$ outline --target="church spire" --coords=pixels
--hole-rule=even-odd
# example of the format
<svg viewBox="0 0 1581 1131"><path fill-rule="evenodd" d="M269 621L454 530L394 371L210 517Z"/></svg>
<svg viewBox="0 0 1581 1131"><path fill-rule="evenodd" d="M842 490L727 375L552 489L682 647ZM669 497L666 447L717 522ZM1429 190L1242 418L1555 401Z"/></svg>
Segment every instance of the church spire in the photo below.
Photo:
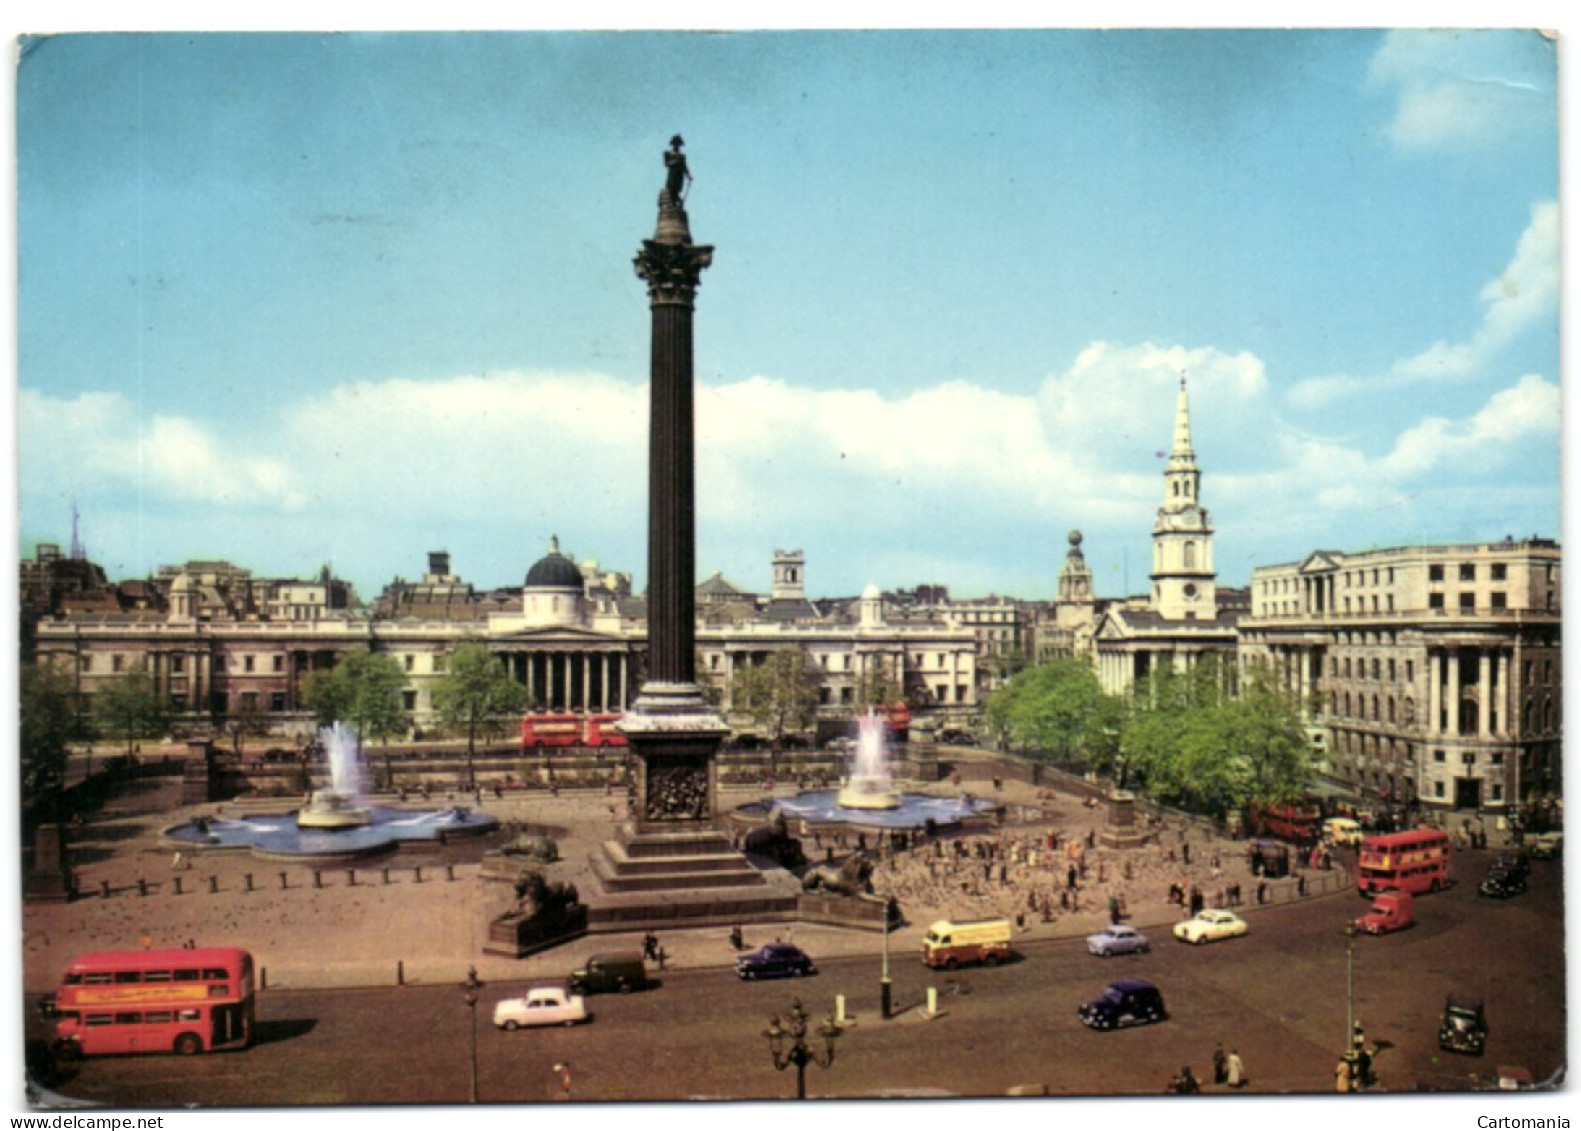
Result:
<svg viewBox="0 0 1581 1131"><path fill-rule="evenodd" d="M1170 456L1170 470L1181 469L1197 470L1191 440L1186 374L1182 373L1177 401L1172 450Z"/></svg>

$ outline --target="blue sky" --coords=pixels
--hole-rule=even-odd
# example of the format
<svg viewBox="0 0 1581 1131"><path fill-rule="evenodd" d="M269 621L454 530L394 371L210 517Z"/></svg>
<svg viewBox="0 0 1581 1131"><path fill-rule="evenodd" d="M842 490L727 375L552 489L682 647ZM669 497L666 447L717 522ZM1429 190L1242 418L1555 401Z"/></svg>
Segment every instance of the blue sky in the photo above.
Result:
<svg viewBox="0 0 1581 1131"><path fill-rule="evenodd" d="M31 41L18 68L18 525L22 544L68 541L74 499L90 555L121 577L195 557L224 557L266 576L306 576L328 561L369 599L394 576L417 577L433 548L479 586L516 585L554 534L569 551L645 578L647 304L630 260L653 227L664 142L681 131L695 178L688 203L694 237L717 248L697 298L698 568L764 591L773 549L804 549L814 596L940 581L957 594L1051 598L1069 530L1081 528L1102 596L1142 591L1180 372L1189 373L1195 438L1222 584L1313 550L1560 534L1557 48L1535 32L1006 31L65 36Z"/></svg>

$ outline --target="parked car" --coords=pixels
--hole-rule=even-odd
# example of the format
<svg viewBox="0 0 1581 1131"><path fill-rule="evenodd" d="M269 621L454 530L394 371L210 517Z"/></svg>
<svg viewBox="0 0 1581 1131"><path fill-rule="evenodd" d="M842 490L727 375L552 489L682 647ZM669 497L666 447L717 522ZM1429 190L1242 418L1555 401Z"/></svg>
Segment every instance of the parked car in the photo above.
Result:
<svg viewBox="0 0 1581 1131"><path fill-rule="evenodd" d="M1233 938L1247 934L1249 928L1245 921L1229 911L1213 909L1204 909L1191 918L1175 925L1173 933L1178 940L1196 945L1221 939Z"/></svg>
<svg viewBox="0 0 1581 1131"><path fill-rule="evenodd" d="M1151 948L1148 938L1132 927L1124 925L1113 925L1086 938L1087 948L1091 954L1104 957L1120 954L1145 953Z"/></svg>
<svg viewBox="0 0 1581 1131"><path fill-rule="evenodd" d="M493 1021L495 1025L508 1031L514 1031L519 1028L550 1025L572 1025L590 1019L584 998L559 987L531 988L524 997L503 999L495 1007Z"/></svg>
<svg viewBox="0 0 1581 1131"><path fill-rule="evenodd" d="M1488 1034L1488 1029L1482 1001L1473 997L1452 993L1446 997L1439 1035L1439 1047L1443 1050L1480 1056L1484 1052Z"/></svg>
<svg viewBox="0 0 1581 1131"><path fill-rule="evenodd" d="M1530 837L1527 842L1529 856L1535 858L1550 859L1562 856L1563 832L1547 832Z"/></svg>
<svg viewBox="0 0 1581 1131"><path fill-rule="evenodd" d="M1503 852L1491 867L1519 876L1523 880L1528 879L1530 872L1530 861L1528 855L1524 852Z"/></svg>
<svg viewBox="0 0 1581 1131"><path fill-rule="evenodd" d="M1078 1015L1081 1021L1091 1028L1105 1030L1166 1020L1168 1016L1160 991L1149 981L1125 979L1111 983L1099 997L1085 1003L1078 1008Z"/></svg>
<svg viewBox="0 0 1581 1131"><path fill-rule="evenodd" d="M1526 891L1526 881L1523 874L1494 865L1490 870L1479 888L1480 894L1491 898L1507 899Z"/></svg>
<svg viewBox="0 0 1581 1131"><path fill-rule="evenodd" d="M736 958L736 973L742 980L793 976L800 977L818 973L811 958L793 944L773 943L764 946L755 951Z"/></svg>

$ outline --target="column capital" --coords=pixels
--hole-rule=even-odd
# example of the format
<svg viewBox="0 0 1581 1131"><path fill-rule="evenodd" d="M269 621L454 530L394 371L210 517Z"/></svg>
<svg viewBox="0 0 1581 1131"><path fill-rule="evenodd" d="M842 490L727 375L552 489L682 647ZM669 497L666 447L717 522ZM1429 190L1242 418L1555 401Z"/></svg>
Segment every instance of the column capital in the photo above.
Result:
<svg viewBox="0 0 1581 1131"><path fill-rule="evenodd" d="M643 241L642 249L633 260L636 275L648 283L650 301L654 305L678 305L692 307L702 271L712 265L713 246L700 246L685 242L677 243L651 239Z"/></svg>

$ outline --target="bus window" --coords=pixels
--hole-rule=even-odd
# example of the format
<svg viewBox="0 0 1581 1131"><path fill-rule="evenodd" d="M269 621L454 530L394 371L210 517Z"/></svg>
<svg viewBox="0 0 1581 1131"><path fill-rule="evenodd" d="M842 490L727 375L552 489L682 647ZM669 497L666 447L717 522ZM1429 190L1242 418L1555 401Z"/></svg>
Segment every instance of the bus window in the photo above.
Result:
<svg viewBox="0 0 1581 1131"><path fill-rule="evenodd" d="M142 981L142 976L140 971L119 971L114 973L114 982L117 984L123 984L138 983Z"/></svg>
<svg viewBox="0 0 1581 1131"><path fill-rule="evenodd" d="M188 982L200 980L200 972L195 969L179 969L174 972L174 980L178 982Z"/></svg>
<svg viewBox="0 0 1581 1131"><path fill-rule="evenodd" d="M147 983L167 983L171 981L171 972L167 970L159 971L145 971L143 975L143 981Z"/></svg>
<svg viewBox="0 0 1581 1131"><path fill-rule="evenodd" d="M177 1019L184 1022L189 1021L196 1021L200 1019L201 1015L201 1010L194 1008L184 1008L177 1011Z"/></svg>
<svg viewBox="0 0 1581 1131"><path fill-rule="evenodd" d="M202 972L202 976L204 980L225 980L228 975L224 969L212 968L205 968Z"/></svg>
<svg viewBox="0 0 1581 1131"><path fill-rule="evenodd" d="M112 1017L108 1014L88 1014L84 1019L84 1023L89 1027L98 1027L107 1026L112 1023Z"/></svg>
<svg viewBox="0 0 1581 1131"><path fill-rule="evenodd" d="M169 1011L149 1011L144 1013L144 1022L148 1024L165 1024L170 1023L173 1019L173 1014Z"/></svg>
<svg viewBox="0 0 1581 1131"><path fill-rule="evenodd" d="M120 1025L133 1025L142 1023L142 1014L139 1012L122 1012L114 1015L114 1023Z"/></svg>
<svg viewBox="0 0 1581 1131"><path fill-rule="evenodd" d="M84 976L82 984L89 985L107 985L111 983L111 975L107 972L99 972L97 973L90 973Z"/></svg>

